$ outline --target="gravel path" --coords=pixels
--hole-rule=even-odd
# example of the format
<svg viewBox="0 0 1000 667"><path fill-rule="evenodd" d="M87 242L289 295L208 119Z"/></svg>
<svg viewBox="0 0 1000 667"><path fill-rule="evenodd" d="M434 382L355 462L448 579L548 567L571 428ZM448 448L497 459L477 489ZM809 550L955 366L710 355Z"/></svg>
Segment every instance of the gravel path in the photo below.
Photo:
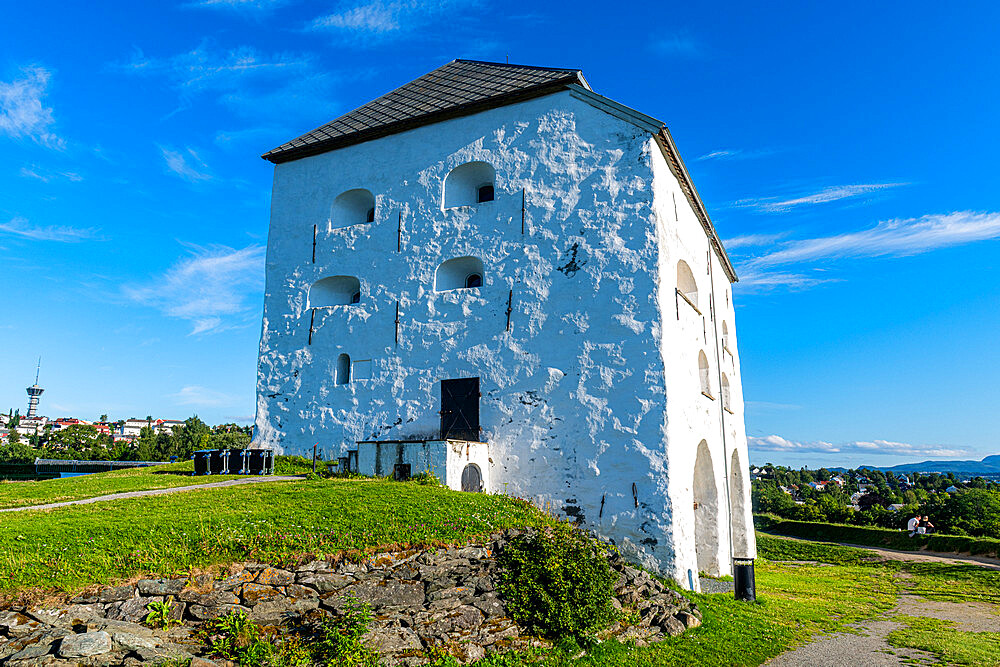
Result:
<svg viewBox="0 0 1000 667"><path fill-rule="evenodd" d="M977 556L965 554L945 553L926 551L906 551L875 547L850 543L832 542L820 542L863 549L874 552L889 560L895 560L921 562L940 562L950 564L975 564L988 569L1000 571L1000 560L983 556ZM802 538L766 533L770 537L798 541L817 541Z"/></svg>
<svg viewBox="0 0 1000 667"><path fill-rule="evenodd" d="M225 481L171 488L145 490L111 494L84 499L39 505L0 509L0 512L11 512L52 509L74 505L88 504L106 501L175 493L200 489L225 487L266 482L278 482L302 480L303 476L275 476L257 476Z"/></svg>

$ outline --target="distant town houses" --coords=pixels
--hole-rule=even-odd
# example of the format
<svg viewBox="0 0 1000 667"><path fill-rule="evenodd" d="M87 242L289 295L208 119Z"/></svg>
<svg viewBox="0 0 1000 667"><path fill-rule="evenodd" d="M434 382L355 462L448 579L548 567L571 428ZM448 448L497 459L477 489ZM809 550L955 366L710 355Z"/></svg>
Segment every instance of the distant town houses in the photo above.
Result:
<svg viewBox="0 0 1000 667"><path fill-rule="evenodd" d="M12 414L0 414L0 438L7 442L11 429L15 430L21 437L42 436L48 434L54 434L74 426L89 426L94 428L98 434L112 435L116 442L132 442L138 438L143 428L150 428L156 434L172 434L173 429L184 424L183 420L169 419L143 419L133 418L117 421L92 421L71 417L61 417L53 419L43 416L24 417Z"/></svg>

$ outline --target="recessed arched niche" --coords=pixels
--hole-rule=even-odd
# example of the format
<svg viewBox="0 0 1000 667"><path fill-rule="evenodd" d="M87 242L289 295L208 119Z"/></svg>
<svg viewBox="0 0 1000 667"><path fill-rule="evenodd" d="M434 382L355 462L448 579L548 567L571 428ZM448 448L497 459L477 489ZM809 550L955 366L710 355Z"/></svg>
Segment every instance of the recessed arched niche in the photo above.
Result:
<svg viewBox="0 0 1000 667"><path fill-rule="evenodd" d="M331 208L330 222L331 228L339 228L359 224L375 222L375 199L372 193L367 189L359 188L346 191L337 197L334 201Z"/></svg>
<svg viewBox="0 0 1000 667"><path fill-rule="evenodd" d="M677 262L677 288L687 299L693 306L698 307L698 288L692 271L690 267L683 259Z"/></svg>
<svg viewBox="0 0 1000 667"><path fill-rule="evenodd" d="M445 180L443 198L443 207L447 209L462 206L472 206L493 200L495 193L495 170L489 163L478 161L466 163L458 166L449 173Z"/></svg>
<svg viewBox="0 0 1000 667"><path fill-rule="evenodd" d="M325 277L315 282L310 288L308 298L309 308L317 308L356 304L360 302L360 282L357 277L340 275Z"/></svg>
<svg viewBox="0 0 1000 667"><path fill-rule="evenodd" d="M440 264L435 274L434 291L440 292L458 289L480 288L484 283L485 276L483 263L478 257L466 256L448 260Z"/></svg>

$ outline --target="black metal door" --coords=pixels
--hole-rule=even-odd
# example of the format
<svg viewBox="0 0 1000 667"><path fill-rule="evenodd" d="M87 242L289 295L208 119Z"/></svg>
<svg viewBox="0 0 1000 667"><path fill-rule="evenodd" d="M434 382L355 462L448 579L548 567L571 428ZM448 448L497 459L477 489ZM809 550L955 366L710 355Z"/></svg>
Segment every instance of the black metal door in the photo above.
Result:
<svg viewBox="0 0 1000 667"><path fill-rule="evenodd" d="M441 439L453 439L475 441L479 441L479 400L480 396L479 385L479 377L458 379L442 380L441 385Z"/></svg>

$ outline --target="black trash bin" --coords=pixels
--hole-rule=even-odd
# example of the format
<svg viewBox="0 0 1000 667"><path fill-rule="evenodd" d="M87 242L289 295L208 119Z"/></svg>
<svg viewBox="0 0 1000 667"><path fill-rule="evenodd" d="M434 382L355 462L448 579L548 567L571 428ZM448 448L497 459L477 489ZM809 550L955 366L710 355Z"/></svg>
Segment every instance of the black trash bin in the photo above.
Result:
<svg viewBox="0 0 1000 667"><path fill-rule="evenodd" d="M211 450L200 450L194 452L194 475L204 475L211 474L209 462L210 458Z"/></svg>
<svg viewBox="0 0 1000 667"><path fill-rule="evenodd" d="M246 451L247 457L247 473L254 475L267 475L273 473L274 460L273 456L274 454L273 450L267 449L251 449Z"/></svg>
<svg viewBox="0 0 1000 667"><path fill-rule="evenodd" d="M229 450L223 449L221 450L211 450L209 459L210 473L214 475L223 474L221 475L229 474Z"/></svg>
<svg viewBox="0 0 1000 667"><path fill-rule="evenodd" d="M248 470L247 463L247 450L239 449L230 449L229 452L228 466L229 474L247 474Z"/></svg>
<svg viewBox="0 0 1000 667"><path fill-rule="evenodd" d="M754 560L747 558L734 558L734 574L735 596L737 600L753 602L756 600L755 585Z"/></svg>

